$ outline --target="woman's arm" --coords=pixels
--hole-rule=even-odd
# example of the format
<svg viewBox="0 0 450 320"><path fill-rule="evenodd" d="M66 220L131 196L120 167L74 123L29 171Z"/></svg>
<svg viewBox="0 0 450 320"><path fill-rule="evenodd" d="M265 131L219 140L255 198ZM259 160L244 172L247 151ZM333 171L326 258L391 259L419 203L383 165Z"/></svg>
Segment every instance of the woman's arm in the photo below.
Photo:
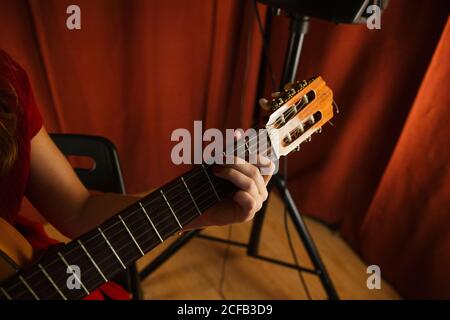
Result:
<svg viewBox="0 0 450 320"><path fill-rule="evenodd" d="M31 142L31 164L26 196L35 207L52 225L69 238L73 238L91 229L130 204L138 200L138 197L115 194L91 194L80 181L70 164L51 139L43 127Z"/></svg>
<svg viewBox="0 0 450 320"><path fill-rule="evenodd" d="M91 194L84 186L78 178L71 165L50 138L43 127L38 134L31 140L31 163L29 180L26 195L32 203L48 221L62 233L70 238L74 238L92 229L136 201L141 197L115 194ZM262 177L257 167L246 163L222 167L214 173L219 176L234 183L240 189L231 200L225 200L191 223L187 228L196 228L213 225L221 225L250 220L261 207L262 203L267 197L266 185L270 177L268 176ZM264 167L273 163L263 163Z"/></svg>

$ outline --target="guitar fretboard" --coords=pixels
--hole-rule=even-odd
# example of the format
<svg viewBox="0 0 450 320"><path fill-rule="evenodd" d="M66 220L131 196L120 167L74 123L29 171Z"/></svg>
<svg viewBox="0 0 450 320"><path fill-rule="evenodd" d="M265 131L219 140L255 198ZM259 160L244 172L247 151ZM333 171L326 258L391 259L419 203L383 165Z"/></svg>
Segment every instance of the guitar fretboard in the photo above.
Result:
<svg viewBox="0 0 450 320"><path fill-rule="evenodd" d="M146 253L171 236L181 230L185 226L235 189L232 184L213 175L211 171L212 166L198 165L186 174L177 178L130 206L95 229L72 241L58 250L48 254L40 260L39 264L21 272L4 283L0 287L0 298L13 299L80 299L87 295L104 283L111 280L115 276ZM245 158L246 154L257 152L257 142L247 141L241 151L236 151L236 155ZM274 158L274 154L270 153L269 157Z"/></svg>

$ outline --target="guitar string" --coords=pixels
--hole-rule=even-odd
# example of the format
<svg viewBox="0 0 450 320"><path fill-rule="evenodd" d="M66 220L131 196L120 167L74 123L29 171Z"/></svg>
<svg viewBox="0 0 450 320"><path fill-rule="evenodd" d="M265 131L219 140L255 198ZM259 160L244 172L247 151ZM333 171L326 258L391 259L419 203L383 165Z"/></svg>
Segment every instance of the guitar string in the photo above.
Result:
<svg viewBox="0 0 450 320"><path fill-rule="evenodd" d="M163 215L167 217L165 219L161 219L161 222L156 225L160 226L166 221L172 218L173 217L167 216L168 211L164 209L161 215ZM192 179L193 178L199 174L203 173L202 170L198 170L201 171L194 174L193 174L189 177L186 178L186 180ZM132 217L135 213L141 211L140 209L127 214L127 218ZM246 144L242 144L237 147L237 148L233 150L233 154L241 148L246 146ZM127 243L123 246L119 247L117 250L119 251L130 244L127 240ZM119 221L108 227L105 231L111 228L120 223ZM89 240L91 240L99 236L97 233L96 235L85 241L86 244ZM153 200L147 203L144 207L149 205L153 202L157 200L153 198ZM259 137L259 134L258 137L253 137L249 140L246 142L248 143L255 139ZM174 187L165 191L168 192L170 191L168 190L172 190L180 186L176 186ZM77 249L73 249L64 254L69 255L73 250ZM187 199L189 200L190 196L188 197L184 197L184 199L180 199L183 201ZM181 207L183 208L179 208L176 210L181 210L186 208L186 206ZM31 278L35 274L30 274L27 278ZM251 150L246 150L244 147L244 154L248 151L250 152ZM182 219L188 215L182 215L181 218ZM47 266L47 269L52 263L51 261ZM269 148L266 152L271 150L271 146ZM192 208L188 202L187 206ZM167 228L163 227L163 228L159 230L164 230ZM90 250L94 250L97 246L92 248ZM15 286L12 286L7 289L11 289L10 290ZM214 200L212 204L213 204L217 201L215 200ZM175 208L175 205L172 201L172 204ZM207 168L211 166L212 165L208 165ZM142 255L140 255L136 257L138 258ZM26 290L23 292L28 293ZM222 180L219 180L220 184ZM164 206L164 203L160 204ZM139 230L135 230L136 233ZM180 200L177 204L181 202ZM176 232L177 228L176 230L173 232ZM137 238L141 238L143 237L139 237ZM19 293L20 297L21 293ZM205 200L208 201L208 200L209 199ZM102 261L98 262L101 263L101 262ZM37 273L37 271L34 272ZM218 186L217 184L216 187ZM107 260L102 260L105 261Z"/></svg>
<svg viewBox="0 0 450 320"><path fill-rule="evenodd" d="M155 220L155 226L160 233L164 235L165 227L168 226L164 223L174 219L166 204L165 208L155 217L151 220ZM190 203L186 201L188 200L192 201L189 196L180 199L185 202L187 205L177 209L182 210L187 207L191 207ZM30 274L25 276L25 280L29 280L37 274L40 274L39 270L35 270L34 272ZM44 267L50 269L50 267L60 260L57 258L47 263ZM200 197L210 194L213 195L212 191L202 189L203 191L197 196ZM89 240L98 239L101 235L97 233L95 235L83 242L86 246ZM136 217L135 213L140 212L142 215L142 210L140 209L136 211L129 214L124 218ZM64 253L66 257L75 251L79 249L78 245L77 247ZM21 283L17 282L6 289L11 290ZM108 228L103 230L105 232L115 226L119 225L119 223L115 223ZM100 244L89 249L92 251L101 246L103 244ZM193 192L197 191L201 186L197 186ZM164 218L157 220L158 216L164 216ZM143 204L144 208L148 208L148 204ZM200 201L198 205L202 205L204 201ZM72 264L78 261L77 259L74 259ZM112 240L113 236L112 236L107 239ZM160 205L165 204L165 202L161 202ZM53 269L53 271L58 270L59 269ZM98 261L99 264L103 261ZM149 231L153 229L150 227ZM208 197L207 200L211 200ZM57 266L61 266L58 263ZM130 225L131 228L134 227Z"/></svg>
<svg viewBox="0 0 450 320"><path fill-rule="evenodd" d="M161 215L165 217L164 219L160 219L161 222L157 224L158 226L162 225L165 221L173 219L168 213L171 213L166 210L165 210L158 216L162 216ZM218 180L218 182L216 185L217 188L221 187L225 181L226 180ZM191 206L188 201L187 205L180 208L177 208L177 210L182 210L187 208L185 207L192 208L192 206ZM206 198L206 200L199 203L200 206L203 206L206 201L207 203L210 199ZM180 219L184 219L190 212L188 211L187 210L188 214L182 215ZM70 254L72 250L80 249L78 248L71 250L66 253L65 252L66 256ZM125 217L125 219L133 216L133 213L132 213ZM195 185L196 188L200 187L201 189L204 185ZM168 228L164 227L160 229L160 231L164 231ZM47 266L48 269L52 264L52 262L50 262ZM123 246L122 246L118 248L119 251L125 247ZM217 202L213 196L213 200L212 204L213 203ZM162 205L166 208L165 202L160 204ZM129 246L129 242L127 241L125 245L125 246ZM93 251L97 246L94 247L89 250ZM193 200L186 196L184 200L188 199ZM30 278L34 275L32 274L27 277ZM101 260L103 261L98 261L98 263L100 263L106 260ZM97 237L100 235L96 234L97 235L93 237ZM43 282L47 279L44 278L42 282ZM203 192L200 196L204 196ZM13 287L9 287L10 291ZM175 208L175 205L172 201L172 203ZM132 227L129 223L128 225L132 228ZM135 232L136 232L141 230L135 230ZM191 178L195 176L193 174ZM154 238L150 239L154 241ZM177 202L178 206L179 202ZM141 239L142 237L138 238ZM36 284L33 285L36 286Z"/></svg>
<svg viewBox="0 0 450 320"><path fill-rule="evenodd" d="M300 99L298 102L303 104L296 106L296 108L292 107L283 113L283 116L285 117L279 117L274 123L275 125L279 125L285 123L286 123L286 116L289 117L296 114L302 110L305 106L311 102L306 100ZM286 102L285 102L286 104L289 100L293 99L294 96ZM303 96L306 97L306 94ZM280 105L280 107L278 109L282 107ZM267 124L270 125L272 124Z"/></svg>
<svg viewBox="0 0 450 320"><path fill-rule="evenodd" d="M205 173L201 170L199 170L193 174L185 179L186 180L192 179L198 175L203 174ZM238 144L237 148L233 149L233 154L239 150L240 148L244 147L244 152L246 152L245 148L247 144L243 143L245 144ZM118 221L113 224L104 230L103 231L105 232L112 228L121 223L122 222ZM256 139L260 138L261 133L259 133L256 137L252 137L246 142L249 143ZM152 199L152 200L145 204L143 202L143 206L146 207L158 200L156 199ZM130 216L142 210L140 209L130 212L128 216ZM85 240L85 244L94 238L97 238L98 235L97 235ZM175 186L166 190L167 193L179 186ZM270 145L266 151L266 152L271 150L271 149ZM28 277L31 277L35 274L31 273ZM204 166L208 168L213 164L209 165ZM71 250L66 253L66 254L70 254L72 250ZM189 198L185 197L182 201L183 201ZM280 122L278 120L274 122L276 123ZM263 138L267 139L267 135ZM291 113L295 112L295 110L294 109ZM231 157L231 154L226 155ZM246 138L244 136L241 140ZM50 262L48 266L52 265L51 264ZM34 271L38 273L38 270ZM265 130L263 133L266 134ZM10 287L10 289L12 288L14 287ZM187 176L189 173L188 171Z"/></svg>
<svg viewBox="0 0 450 320"><path fill-rule="evenodd" d="M241 148L244 147L244 153L248 152L245 148L247 143L249 143L255 139L259 138L260 137L260 133L259 132L258 136L250 138L246 143L239 145L238 143L238 147L233 150L233 154ZM160 216L163 215L167 217L165 219L161 219L160 222L155 225L156 227L156 225L160 226L161 225L166 221L172 218L171 215L167 216L167 213L170 213L170 209L169 212L167 209L162 211L160 215ZM195 177L200 174L204 174L203 170L197 170L199 171L194 174L193 174L185 179L186 181ZM121 221L117 221L103 231L105 232L110 229L121 223ZM141 211L141 208L130 213L126 213L128 218L132 216L136 213ZM148 204L143 204L144 208L148 206L154 202L158 200L156 199L152 199L152 200L147 203ZM85 243L89 242L89 241L98 237L99 235L97 234L92 237L86 240L85 239ZM289 115L293 113L297 113L298 111L294 109L290 109L288 112L288 116ZM177 187L180 187L177 185L166 190L167 193L173 190ZM190 196L189 197L185 197L180 199L180 200L177 204L182 201L189 200ZM27 276L28 278L29 279L35 275L38 271L37 269L35 272ZM76 248L71 250L64 254L68 255L72 252L79 248ZM57 259L52 262L50 262L47 266L47 268L58 260ZM276 123L277 124L284 121L281 119L274 122ZM11 285L13 286L8 287L9 290L13 289L16 285ZM265 151L267 152L272 150L271 146L269 146L269 148ZM207 165L204 167L208 168L214 164L209 164L211 165ZM94 246L94 247L90 249L93 250L99 246ZM178 209L178 210L185 209L185 207L183 207ZM125 247L123 246L118 249L119 250ZM129 245L128 241L126 245L126 246ZM275 161L276 159L276 154L274 159ZM186 216L184 215L181 217L183 218ZM245 140L245 137L241 138ZM231 154L230 154L226 156L231 156ZM219 183L221 183L221 180L219 180ZM265 136L267 142L267 135L266 137ZM174 202L172 205L175 206ZM188 202L188 206L190 206L189 204ZM19 292L19 296L21 295ZM213 203L216 202L215 200ZM18 285L19 283L15 284Z"/></svg>
<svg viewBox="0 0 450 320"><path fill-rule="evenodd" d="M153 247L155 243L154 243L157 238L153 237L149 239L148 237L148 233L143 233L134 238L141 243L141 247L145 247L150 243ZM52 279L59 284L61 279L65 279L64 271L66 268L63 264L58 264L56 269L50 271L64 275L61 277L57 277L53 276ZM39 292L42 292L40 285L45 283L45 288L49 287L48 278L44 277L33 284L32 288ZM124 254L120 255L121 259L128 259L133 261L143 256L140 254L134 255L133 251L127 250ZM211 197L199 202L200 206L206 205L209 206L218 202L213 194L209 192ZM170 225L165 225L159 231L173 230L168 233L172 235L179 230L177 226L175 229ZM130 245L130 241L126 241L121 245L117 243L115 249L118 253ZM94 274L98 274L98 270L93 266L92 261L88 263L91 265L83 270L85 273L89 273L90 271L94 271ZM146 224L139 223L139 221L135 221L134 225L138 223L141 227L134 232L140 232L143 230L153 230L150 228L146 227ZM107 256L94 261L99 265L108 260L111 256ZM16 299L25 294L30 294L29 290L23 290L14 296ZM181 220L191 215L191 211L186 211L186 213L179 216ZM76 258L71 260L70 263L73 264L78 261L81 256L77 254ZM56 291L52 291L53 295L59 296ZM168 216L164 220L174 219L172 217ZM13 286L6 288L10 290L15 287L14 284ZM192 206L188 205L183 208L187 207L192 209ZM42 266L47 269L51 263L46 266ZM32 278L33 275L29 275L28 279ZM99 285L106 282L102 280ZM90 249L92 252L95 247ZM116 267L117 273L120 272ZM219 186L223 185L223 181ZM102 270L106 272L104 267ZM159 244L159 239L156 243ZM87 282L84 280L83 284ZM144 241L141 240L145 237ZM36 272L35 275L40 273ZM152 231L151 235L154 235ZM68 255L66 252L66 258ZM91 261L86 259L85 261ZM146 220L141 218L141 220Z"/></svg>
<svg viewBox="0 0 450 320"><path fill-rule="evenodd" d="M148 232L150 232L151 232L150 243L153 245L155 244L154 240L155 240L153 233L149 227L145 228L149 230L145 233L146 239L145 243L139 240L143 239L138 237L138 241L141 242L141 246L146 248L144 249L147 250L147 244L149 236L150 236ZM70 261L70 264L77 264L81 258L81 263L89 263L89 261L84 260L81 256L77 256L73 259L74 258L69 255L71 254L65 254L66 258ZM172 228L173 228L173 225L168 225L168 226L163 222L158 226L160 231L164 236L165 237L167 227ZM52 263L55 261L51 261L47 266L43 265L46 269L51 270L57 274L58 274L58 271L61 271L61 268L52 268L54 264ZM122 247L120 244L123 241L120 241L113 244L114 247L121 256L123 260L123 256L121 251ZM35 287L35 289L40 288L39 283L40 282L32 281L33 283L33 287ZM166 211L165 221L173 218L170 217ZM103 261L103 259L101 260L97 258L97 259L94 260L101 265ZM36 274L31 274L30 276L25 276L28 278L33 280L33 278ZM95 252L95 248L91 248L89 249L90 253ZM142 230L134 230L134 234L138 234L137 233ZM13 290L15 286L12 286L7 289L9 290ZM64 267L63 265L57 264L56 267ZM182 215L184 216L179 218L184 220L185 216L185 215ZM129 222L128 224L132 229L134 225L134 223L131 227ZM202 206L203 206L203 202L198 204ZM111 237L108 236L109 240L112 241ZM84 269L87 273L90 270ZM38 278L45 281L46 279ZM132 221L134 222L137 220L135 219ZM163 229L160 225L164 226ZM130 242L127 242L128 246ZM79 247L75 248L79 250ZM56 281L56 277L52 277L55 279ZM20 292L18 296L21 296ZM209 200L211 199L207 199L207 201ZM192 211L188 211L189 213ZM104 268L102 268L105 272ZM36 275L39 274L37 272ZM17 295L16 292L15 295ZM142 218L141 221L142 223ZM123 239L118 239L121 240ZM150 249L149 247L148 250Z"/></svg>
<svg viewBox="0 0 450 320"><path fill-rule="evenodd" d="M146 233L141 236L146 236L146 241L141 243L142 247L146 247L147 243L149 242L153 243L156 239L151 228L149 228L146 224L142 224L146 230L152 234ZM61 264L56 264L57 268L52 269L51 273L64 274L65 267ZM80 254L73 259L72 260L69 254L64 254L70 262L70 264L77 264L82 257ZM43 281L34 282L32 287L38 290L41 283L45 282L48 287L47 281L49 280L45 278L38 278ZM127 241L124 247L119 244L121 243L114 244L116 252L120 253L123 248L130 245L130 241ZM165 233L169 228L172 229L174 225L164 225L163 228L160 228L160 232L165 234ZM97 264L101 265L103 261L104 263L110 256L95 260ZM50 270L50 266L56 261L52 261L43 267ZM211 196L204 201L200 202L199 205L204 205L204 202L207 202L211 200ZM14 296L19 297L24 293L29 293L29 291L25 290L23 292ZM53 276L53 279L56 280L56 283L62 283L58 279L58 277ZM165 220L173 219L174 218L166 214ZM180 219L186 218L185 217L192 212L190 210L187 215L180 216ZM83 270L87 273L93 268L90 267ZM27 277L29 280L35 275L39 274L37 271L35 274ZM136 240L140 240L144 237L136 237ZM11 290L16 286L12 286L7 289ZM90 252L96 249L91 247ZM153 238L148 239L149 234ZM141 230L136 230L135 233L136 233ZM124 255L121 255L122 259L124 258ZM88 260L83 260L83 262Z"/></svg>
<svg viewBox="0 0 450 320"><path fill-rule="evenodd" d="M126 259L133 261L138 259L143 256L139 254L137 254L137 255L132 252L129 250L125 252L124 257ZM84 291L79 291L79 293L76 297L76 299L78 299L82 298L86 295ZM103 284L105 282L102 280L98 280L95 286L96 287L97 287ZM214 204L216 202L215 197L215 196L211 194L211 198L213 199L212 203ZM175 233L178 229L177 228L173 229L172 229L171 233ZM93 270L95 272L91 266L89 269ZM124 247L120 248L118 249L120 250L124 248ZM151 241L152 240L147 240L147 242ZM125 247L129 245L127 244L126 243ZM141 238L144 236L143 234ZM118 273L120 272L116 272L116 274ZM27 293L26 290L25 293ZM56 295L55 292L54 295ZM99 279L101 278L96 278Z"/></svg>
<svg viewBox="0 0 450 320"><path fill-rule="evenodd" d="M166 210L163 210L160 214L155 217L158 218L158 216L162 216L165 218L157 220L159 221L156 226L160 226L164 224L164 222L169 221L167 220L172 220L173 218L169 213L171 212L167 210L167 205L164 202L160 203ZM180 211L187 208L192 208L192 206L187 201L187 205L176 209ZM216 188L222 187L222 185L226 181L222 179L217 181L219 182L216 184ZM75 250L79 249L78 247L71 250L64 254L67 256ZM132 217L135 212L131 212L128 216L124 217L125 219L128 218ZM210 199L206 198L206 201L199 202L198 206L199 205L201 206ZM52 261L48 263L46 267L48 268L56 261ZM163 227L159 229L161 233L167 229L167 228L163 226ZM203 192L199 195L197 196L202 196L206 193L210 193L210 191L207 191ZM100 245L90 248L90 251L92 251L99 247ZM192 200L189 195L189 197L185 197L182 201L186 200ZM198 185L195 185L196 188L203 188L202 184ZM174 207L180 203L181 201L179 201L175 204L173 201L172 204ZM29 279L35 275L34 274L27 275L28 279ZM136 223L126 225L132 228L135 224ZM186 215L182 215L180 219L184 219L187 215L186 213ZM96 238L100 236L99 233L92 237ZM216 198L214 196L213 199L213 203L216 202ZM122 246L117 249L119 250L124 248L124 246ZM105 261L107 260L101 260L97 262L100 263ZM113 241L111 240L115 237L111 236L113 237L109 237L109 240ZM16 286L12 286L8 288L10 289L10 290ZM129 245L129 242L126 242L126 246ZM140 228L139 230L135 230L135 232L140 231L141 231ZM83 243L87 244L87 240ZM44 282L46 278L44 278L42 282ZM148 207L148 204L144 205ZM143 219L139 216L141 220ZM36 269L36 273L38 273L37 271ZM189 211L186 212L190 213ZM116 224L113 225L117 225L117 222ZM58 259L55 260L58 261ZM140 211L139 209L138 212ZM36 285L35 283L34 286Z"/></svg>
<svg viewBox="0 0 450 320"><path fill-rule="evenodd" d="M134 238L142 245L140 246L143 248L150 244L153 246L161 242L155 238L151 228L145 225L140 223L141 227L134 232L139 232L143 230L147 230L151 232L149 240L149 233L142 234ZM52 280L56 283L60 283L68 276L65 274L66 266L62 264L56 264L57 268L52 269L50 272L62 275L60 277L52 275ZM52 288L47 278L43 277L32 284L32 288L37 292L42 292L42 284L44 284L44 290L48 288ZM129 259L134 260L143 256L140 253L136 256L132 251L128 250L120 256L126 263ZM118 243L114 249L118 253L129 246L131 241L127 241L121 245ZM99 276L98 270L89 262L90 266L86 268L83 268L83 273L88 274L92 271ZM165 225L160 230L161 233L171 229L170 236L178 230L178 228L173 229L173 225ZM70 265L77 265L80 259L84 261L91 261L83 259L81 255L77 255L75 258L70 260ZM15 294L13 298L17 299L24 295L29 294L30 290L22 290ZM107 255L99 259L95 260L96 264L100 265L110 259L110 255ZM15 288L21 282L18 282L9 287L4 288L9 291ZM39 272L35 272L27 277L29 281L34 276L40 274ZM42 266L47 270L52 263L53 265L55 261L52 261L48 264ZM183 215L180 215L180 219L190 216L191 212L189 212ZM198 203L203 205L211 200L210 198ZM212 204L216 202L215 197L211 194L212 201L208 203ZM60 297L57 291L52 291L53 295ZM174 219L170 216L163 220ZM121 271L115 267L113 269L118 271L116 273ZM107 273L104 267L101 271ZM100 281L100 285L106 281ZM84 285L88 281L82 281ZM98 281L99 278L93 279ZM91 248L91 253L94 248ZM133 256L130 258L130 253ZM68 254L65 255L67 258Z"/></svg>
<svg viewBox="0 0 450 320"><path fill-rule="evenodd" d="M166 209L160 214L166 216L166 218L161 220L157 225L159 226L169 219L174 219L169 215L168 217L167 214L171 211ZM189 177L185 179L187 181L195 177L200 174L204 174L203 170L199 170L199 171ZM137 210L127 214L127 218L132 217L136 212L141 212L141 208ZM118 221L113 224L103 231L105 232L120 223L122 222ZM247 145L243 144L237 147L237 148L233 150L233 154L241 148ZM146 207L158 200L154 199L142 206ZM96 235L86 240L85 239L85 243L93 239L97 238L100 234L96 234ZM29 279L39 272L36 270L35 272L27 276L28 280ZM191 196L187 196L183 198L176 204L182 201L189 200ZM55 259L55 260L47 264L47 268L57 261L59 259ZM259 137L253 137L247 141L249 143L255 139ZM77 248L75 248L64 254L68 255ZM174 187L170 189L167 189L166 192L170 192L172 190L176 188ZM13 286L8 287L9 290L13 289L16 285L11 285ZM207 165L206 168L208 168L212 165ZM177 210L183 209L186 207L182 207ZM93 247L91 250L95 249L97 247ZM268 151L271 150L269 146ZM244 148L244 152L248 152L245 150ZM199 196L201 196L205 193L203 193ZM19 283L15 284L19 286ZM218 181L221 182L221 180ZM189 201L188 204L189 207ZM178 187L180 186L175 186Z"/></svg>

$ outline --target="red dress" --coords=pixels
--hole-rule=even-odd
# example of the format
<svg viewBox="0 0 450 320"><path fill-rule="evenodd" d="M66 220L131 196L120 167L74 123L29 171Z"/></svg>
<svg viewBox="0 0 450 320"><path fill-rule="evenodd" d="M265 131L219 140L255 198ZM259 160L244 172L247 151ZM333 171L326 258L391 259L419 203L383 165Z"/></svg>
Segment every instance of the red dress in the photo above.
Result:
<svg viewBox="0 0 450 320"><path fill-rule="evenodd" d="M39 131L42 127L42 118L37 107L29 80L25 71L8 55L4 51L0 50L0 75L10 83L16 92L18 100L17 109L15 112L18 118L17 127L17 134L19 146L19 152L18 157L13 167L6 176L0 177L0 217L4 219L14 226L31 244L36 251L45 250L48 246L58 243L57 241L48 237L44 230L42 224L28 220L24 217L19 215L20 208L26 189L30 167L30 148L31 140ZM105 296L111 299L129 299L130 295L120 286L112 282L108 282L92 293L84 299L104 299Z"/></svg>

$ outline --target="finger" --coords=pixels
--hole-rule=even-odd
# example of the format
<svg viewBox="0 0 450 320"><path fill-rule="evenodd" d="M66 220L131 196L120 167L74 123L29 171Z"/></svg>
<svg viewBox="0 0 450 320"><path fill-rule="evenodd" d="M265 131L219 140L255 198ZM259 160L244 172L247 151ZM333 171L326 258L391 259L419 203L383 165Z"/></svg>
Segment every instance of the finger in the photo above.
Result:
<svg viewBox="0 0 450 320"><path fill-rule="evenodd" d="M275 165L271 160L264 156L260 155L258 155L258 161L257 165L260 171L265 184L266 185L267 185L271 178L275 170Z"/></svg>
<svg viewBox="0 0 450 320"><path fill-rule="evenodd" d="M247 192L257 201L262 201L260 193L255 181L234 167L223 166L219 167L213 167L213 173L222 178L229 181L235 185L240 189ZM233 165L236 166L244 166L242 165Z"/></svg>
<svg viewBox="0 0 450 320"><path fill-rule="evenodd" d="M226 166L230 166L238 164L241 165L248 163L243 158L232 155L225 155L223 158L223 163L221 166L225 167ZM240 147L236 148L239 149L239 148Z"/></svg>
<svg viewBox="0 0 450 320"><path fill-rule="evenodd" d="M262 176L259 168L244 161L240 163L234 164L228 164L223 167L232 168L242 173L252 180L255 184L258 190L259 195L261 196L263 200L266 200L268 195L265 181ZM235 162L243 161L241 158L236 157ZM261 158L258 160L262 162L266 161Z"/></svg>
<svg viewBox="0 0 450 320"><path fill-rule="evenodd" d="M268 158L259 154L256 159L256 164L255 164L258 168L263 181L259 182L264 184L258 184L259 189L264 199L266 199L267 193L267 189L266 187L272 176L275 170L275 164ZM226 164L229 166L235 164L249 164L245 160L239 157L230 156L226 158ZM244 173L252 178L252 174L245 171Z"/></svg>
<svg viewBox="0 0 450 320"><path fill-rule="evenodd" d="M262 207L262 203L255 200L248 192L243 191L239 191L233 196L233 200L242 208L244 212L248 212L248 215L245 220L247 221L253 218L254 214L259 211Z"/></svg>

